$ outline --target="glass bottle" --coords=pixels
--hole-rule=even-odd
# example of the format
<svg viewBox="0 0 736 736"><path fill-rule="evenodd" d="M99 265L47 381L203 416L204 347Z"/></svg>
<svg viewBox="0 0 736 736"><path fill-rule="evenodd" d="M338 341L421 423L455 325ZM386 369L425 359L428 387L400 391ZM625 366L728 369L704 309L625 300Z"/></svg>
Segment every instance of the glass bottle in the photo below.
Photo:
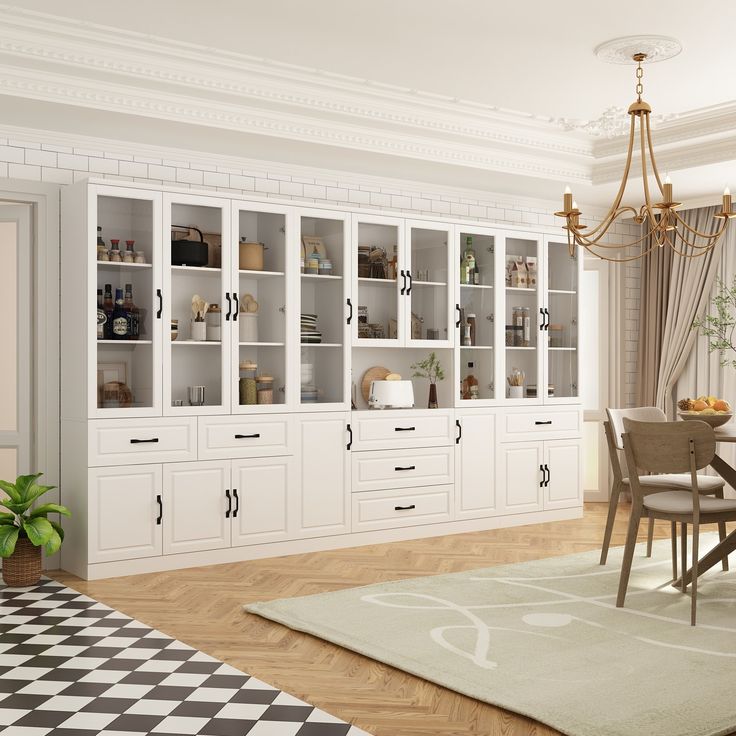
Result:
<svg viewBox="0 0 736 736"><path fill-rule="evenodd" d="M123 289L116 289L115 296L115 304L112 316L112 338L118 340L124 340L130 337L129 333L128 316L124 306L123 293Z"/></svg>
<svg viewBox="0 0 736 736"><path fill-rule="evenodd" d="M103 309L106 317L104 327L104 339L113 339L112 328L112 321L114 308L114 304L112 296L112 289L111 284L105 284L104 290Z"/></svg>
<svg viewBox="0 0 736 736"><path fill-rule="evenodd" d="M102 237L102 228L101 226L97 226L97 246L107 247L106 246L104 240Z"/></svg>
<svg viewBox="0 0 736 736"><path fill-rule="evenodd" d="M466 284L466 285L475 283L475 279L476 263L475 254L472 247L472 236L466 236L466 246L463 255L463 260L461 270L461 283Z"/></svg>
<svg viewBox="0 0 736 736"><path fill-rule="evenodd" d="M104 310L103 301L103 289L97 289L97 339L100 340L105 338L105 324L107 320L107 317Z"/></svg>
<svg viewBox="0 0 736 736"><path fill-rule="evenodd" d="M466 318L468 327L470 328L470 341L469 346L476 346L476 315L473 313L469 313Z"/></svg>
<svg viewBox="0 0 736 736"><path fill-rule="evenodd" d="M128 335L129 339L135 340L139 339L140 333L140 313L133 301L132 292L132 284L125 284L125 293L123 305L127 315L128 323Z"/></svg>
<svg viewBox="0 0 736 736"><path fill-rule="evenodd" d="M467 363L468 372L464 380L464 390L463 399L471 400L475 400L479 399L479 386L478 379L473 375L472 371L474 367L474 363L472 362Z"/></svg>

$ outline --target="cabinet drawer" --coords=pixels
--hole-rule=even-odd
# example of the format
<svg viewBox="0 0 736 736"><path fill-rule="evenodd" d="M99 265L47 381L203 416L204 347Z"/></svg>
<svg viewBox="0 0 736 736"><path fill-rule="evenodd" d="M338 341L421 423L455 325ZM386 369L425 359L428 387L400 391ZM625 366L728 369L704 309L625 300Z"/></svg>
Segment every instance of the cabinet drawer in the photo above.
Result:
<svg viewBox="0 0 736 736"><path fill-rule="evenodd" d="M581 422L581 411L577 409L558 410L554 409L538 409L532 412L510 412L503 415L500 422L500 441L518 441L530 439L544 439L563 438L580 436L582 431Z"/></svg>
<svg viewBox="0 0 736 736"><path fill-rule="evenodd" d="M352 488L353 492L432 485L448 484L453 482L453 470L454 448L444 447L412 450L371 451L352 454Z"/></svg>
<svg viewBox="0 0 736 736"><path fill-rule="evenodd" d="M449 445L454 443L455 435L455 428L451 412L436 411L430 416L417 416L415 412L397 412L391 411L377 412L370 416L353 417L353 443L352 450L369 450L407 447L411 448Z"/></svg>
<svg viewBox="0 0 736 736"><path fill-rule="evenodd" d="M197 455L196 418L192 417L176 418L95 420L89 422L88 457L90 466L101 466L195 460Z"/></svg>
<svg viewBox="0 0 736 736"><path fill-rule="evenodd" d="M453 486L425 486L405 491L389 490L353 495L352 500L352 511L353 531L366 531L449 521L451 517Z"/></svg>
<svg viewBox="0 0 736 736"><path fill-rule="evenodd" d="M267 417L250 418L238 417L200 417L198 433L199 459L245 458L289 455L293 453L292 428L290 417L281 415L272 415Z"/></svg>

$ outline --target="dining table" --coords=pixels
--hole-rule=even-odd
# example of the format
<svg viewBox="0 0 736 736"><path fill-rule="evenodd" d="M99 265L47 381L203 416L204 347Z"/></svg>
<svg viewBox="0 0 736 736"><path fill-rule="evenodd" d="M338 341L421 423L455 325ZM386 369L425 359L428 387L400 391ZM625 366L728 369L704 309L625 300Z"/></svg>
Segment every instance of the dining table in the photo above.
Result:
<svg viewBox="0 0 736 736"><path fill-rule="evenodd" d="M698 561L698 577L728 556L732 552L736 551L736 531L735 529ZM732 488L736 489L736 469L716 453L710 465ZM736 443L736 425L726 425L714 429L716 443ZM684 573L685 583L690 584L692 577L692 570L690 569ZM675 581L678 586L681 581Z"/></svg>

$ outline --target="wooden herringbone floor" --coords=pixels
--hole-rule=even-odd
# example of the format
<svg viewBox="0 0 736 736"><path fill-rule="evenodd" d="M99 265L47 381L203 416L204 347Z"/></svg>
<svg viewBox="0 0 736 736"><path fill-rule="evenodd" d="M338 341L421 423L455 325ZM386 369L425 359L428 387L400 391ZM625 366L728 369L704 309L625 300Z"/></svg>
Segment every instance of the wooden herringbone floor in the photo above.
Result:
<svg viewBox="0 0 736 736"><path fill-rule="evenodd" d="M252 601L304 595L417 576L461 571L491 565L543 558L599 548L605 522L606 504L586 504L584 519L356 548L88 582L62 572L55 578L141 621L379 736L552 736L558 733L549 727L458 694L326 642L243 612L242 605ZM624 543L628 506L620 507L612 544ZM657 525L656 537L669 537L669 522Z"/></svg>

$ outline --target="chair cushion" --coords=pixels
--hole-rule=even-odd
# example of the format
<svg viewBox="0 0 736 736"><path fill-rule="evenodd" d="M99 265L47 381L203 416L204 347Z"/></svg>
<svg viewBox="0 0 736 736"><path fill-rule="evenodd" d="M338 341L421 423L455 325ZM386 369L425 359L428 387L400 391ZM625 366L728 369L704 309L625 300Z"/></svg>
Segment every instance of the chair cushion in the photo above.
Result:
<svg viewBox="0 0 736 736"><path fill-rule="evenodd" d="M681 474L669 474L649 475L639 476L639 482L643 489L664 488L691 490L691 477L689 473L683 473ZM721 477L698 474L698 486L701 493L710 494L719 489L724 487L725 482ZM628 485L630 480L623 477L622 482Z"/></svg>
<svg viewBox="0 0 736 736"><path fill-rule="evenodd" d="M692 493L684 491L669 491L645 496L642 502L645 508L654 511L677 514L691 514L693 509ZM700 500L700 509L702 514L727 512L732 511L736 519L736 499L720 499L703 496Z"/></svg>

